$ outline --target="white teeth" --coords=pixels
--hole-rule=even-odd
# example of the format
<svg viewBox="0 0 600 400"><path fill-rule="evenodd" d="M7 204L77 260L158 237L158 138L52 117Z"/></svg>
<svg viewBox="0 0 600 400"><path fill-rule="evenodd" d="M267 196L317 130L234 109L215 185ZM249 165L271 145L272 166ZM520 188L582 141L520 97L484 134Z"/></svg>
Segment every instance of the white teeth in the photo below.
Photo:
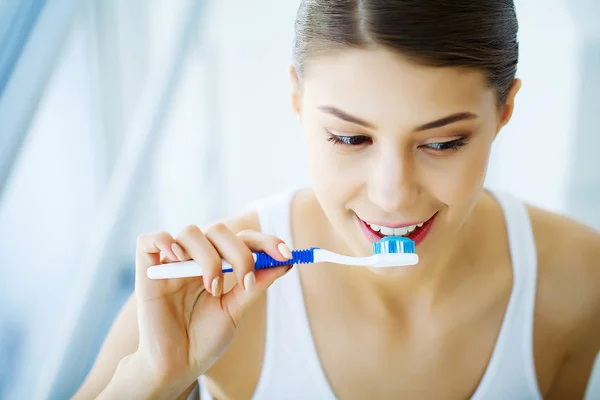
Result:
<svg viewBox="0 0 600 400"><path fill-rule="evenodd" d="M418 227L420 227L424 224L420 224L414 225L401 228L391 228L374 224L369 224L370 228L374 231L379 232L384 235L388 236L392 235L397 236L404 236L414 231Z"/></svg>
<svg viewBox="0 0 600 400"><path fill-rule="evenodd" d="M389 228L384 226L381 226L380 232L384 235L394 235L394 230L393 228Z"/></svg>
<svg viewBox="0 0 600 400"><path fill-rule="evenodd" d="M408 232L409 231L405 228L394 228L393 231L395 236L402 236L407 234Z"/></svg>
<svg viewBox="0 0 600 400"><path fill-rule="evenodd" d="M391 228L374 224L367 223L373 231L379 232L383 235L388 236L405 236L413 232L418 228L422 227L425 223L421 223L414 225L408 226L400 228Z"/></svg>

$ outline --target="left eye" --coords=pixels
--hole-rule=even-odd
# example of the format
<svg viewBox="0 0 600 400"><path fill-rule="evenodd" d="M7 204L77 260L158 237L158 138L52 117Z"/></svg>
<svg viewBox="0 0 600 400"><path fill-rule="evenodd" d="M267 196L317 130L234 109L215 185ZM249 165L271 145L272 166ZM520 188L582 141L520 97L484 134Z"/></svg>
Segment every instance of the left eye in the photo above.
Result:
<svg viewBox="0 0 600 400"><path fill-rule="evenodd" d="M457 150L462 146L466 145L467 142L465 138L460 138L452 141L436 143L432 143L424 145L427 148L431 149L435 151Z"/></svg>

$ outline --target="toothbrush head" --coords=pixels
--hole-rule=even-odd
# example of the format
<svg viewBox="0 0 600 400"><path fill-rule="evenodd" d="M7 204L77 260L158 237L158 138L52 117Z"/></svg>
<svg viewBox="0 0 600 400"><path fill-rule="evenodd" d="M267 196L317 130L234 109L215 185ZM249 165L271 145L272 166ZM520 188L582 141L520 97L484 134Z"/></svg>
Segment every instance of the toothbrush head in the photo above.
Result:
<svg viewBox="0 0 600 400"><path fill-rule="evenodd" d="M373 255L369 257L370 261L367 265L374 267L395 267L417 265L419 258L415 251L415 244L411 239L399 236L386 236L377 242L373 243Z"/></svg>
<svg viewBox="0 0 600 400"><path fill-rule="evenodd" d="M415 246L414 242L410 239L405 237L399 236L386 236L377 242L373 243L373 254L387 254L410 253L415 253Z"/></svg>

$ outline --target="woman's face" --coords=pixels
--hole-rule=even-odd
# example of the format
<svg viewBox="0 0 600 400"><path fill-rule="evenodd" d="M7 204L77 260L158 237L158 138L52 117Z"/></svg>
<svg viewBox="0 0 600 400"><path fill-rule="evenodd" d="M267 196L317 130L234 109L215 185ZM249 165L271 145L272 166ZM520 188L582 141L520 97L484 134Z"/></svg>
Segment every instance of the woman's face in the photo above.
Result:
<svg viewBox="0 0 600 400"><path fill-rule="evenodd" d="M323 210L339 236L355 255L372 255L372 243L385 235L407 235L414 240L422 263L433 260L458 234L478 198L482 189L492 143L498 131L510 116L514 94L518 88L517 81L503 110L498 108L494 91L487 86L483 73L455 68L432 68L412 63L394 53L384 50L349 50L324 58L309 61L299 89L292 69L293 103L305 133L314 190Z"/></svg>

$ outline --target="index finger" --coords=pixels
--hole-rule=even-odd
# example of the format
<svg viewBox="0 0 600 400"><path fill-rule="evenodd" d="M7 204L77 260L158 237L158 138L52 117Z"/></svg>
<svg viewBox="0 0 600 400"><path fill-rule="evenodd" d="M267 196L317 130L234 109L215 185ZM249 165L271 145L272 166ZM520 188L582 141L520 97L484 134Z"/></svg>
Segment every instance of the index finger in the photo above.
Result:
<svg viewBox="0 0 600 400"><path fill-rule="evenodd" d="M178 259L172 248L173 244L177 242L175 240L168 232L158 232L160 233L143 234L138 237L136 248L136 280L142 277L146 277L146 270L151 266L160 264L160 255L162 251L168 258L176 260Z"/></svg>

